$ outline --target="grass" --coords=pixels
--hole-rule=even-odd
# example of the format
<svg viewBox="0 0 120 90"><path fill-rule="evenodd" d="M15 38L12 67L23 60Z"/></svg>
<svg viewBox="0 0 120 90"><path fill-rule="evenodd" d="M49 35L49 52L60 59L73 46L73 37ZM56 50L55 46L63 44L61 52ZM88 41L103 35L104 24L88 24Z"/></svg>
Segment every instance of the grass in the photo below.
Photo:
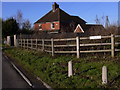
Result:
<svg viewBox="0 0 120 90"><path fill-rule="evenodd" d="M78 59L76 57L72 56L62 56L50 57L52 56L46 53L43 53L35 51L25 50L18 48L8 48L10 49L5 49L4 52L12 58L26 70L34 75L39 77L44 81L49 84L52 88L86 88L120 88L120 78L114 79L120 75L120 53L117 54L115 58L112 58L109 56L105 58L102 57L90 56ZM102 82L101 78L102 74L101 75L102 66L107 66L108 70L108 85L102 85ZM69 78L67 74L68 72L68 68L67 64L71 59L73 63L73 73L74 75L70 77ZM110 81L111 82L114 81L111 85Z"/></svg>

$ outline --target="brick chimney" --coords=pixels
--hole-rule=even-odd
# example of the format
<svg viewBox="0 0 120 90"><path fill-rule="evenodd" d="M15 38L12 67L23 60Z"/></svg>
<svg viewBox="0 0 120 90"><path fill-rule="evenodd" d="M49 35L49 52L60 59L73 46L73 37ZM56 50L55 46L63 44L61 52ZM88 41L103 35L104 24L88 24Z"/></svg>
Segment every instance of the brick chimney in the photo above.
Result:
<svg viewBox="0 0 120 90"><path fill-rule="evenodd" d="M54 13L56 9L60 7L59 6L55 1L54 4L53 3L52 8L52 9Z"/></svg>

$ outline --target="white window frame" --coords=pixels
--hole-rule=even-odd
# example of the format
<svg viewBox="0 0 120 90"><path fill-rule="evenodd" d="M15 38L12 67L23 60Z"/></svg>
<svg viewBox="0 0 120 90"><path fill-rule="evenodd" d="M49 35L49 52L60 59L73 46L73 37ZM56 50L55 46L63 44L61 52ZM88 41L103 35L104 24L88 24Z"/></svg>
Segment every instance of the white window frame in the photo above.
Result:
<svg viewBox="0 0 120 90"><path fill-rule="evenodd" d="M55 29L55 23L53 23L51 23L51 29ZM53 25L53 24L54 24L54 28Z"/></svg>
<svg viewBox="0 0 120 90"><path fill-rule="evenodd" d="M39 24L39 30L42 30L42 24ZM40 27L41 27L41 28L40 29Z"/></svg>
<svg viewBox="0 0 120 90"><path fill-rule="evenodd" d="M78 26L81 30L83 34L84 32L84 31L79 23L74 31L74 33L76 33Z"/></svg>

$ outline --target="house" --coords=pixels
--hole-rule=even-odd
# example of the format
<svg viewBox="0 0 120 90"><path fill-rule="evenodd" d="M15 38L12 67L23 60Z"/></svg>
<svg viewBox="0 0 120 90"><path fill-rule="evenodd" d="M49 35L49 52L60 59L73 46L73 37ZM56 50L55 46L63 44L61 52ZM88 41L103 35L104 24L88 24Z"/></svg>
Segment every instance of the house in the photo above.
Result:
<svg viewBox="0 0 120 90"><path fill-rule="evenodd" d="M87 22L81 18L77 16L74 16L70 15L61 9L60 9L58 4L56 3L55 2L52 6L52 10L50 11L45 15L34 23L34 30L37 31L44 31L54 33L62 33L67 32L65 33L69 32L80 33L85 33L83 32L88 31L87 28L88 30L90 26L90 28L93 27L93 29L95 25L93 26L92 24L91 26L86 24Z"/></svg>

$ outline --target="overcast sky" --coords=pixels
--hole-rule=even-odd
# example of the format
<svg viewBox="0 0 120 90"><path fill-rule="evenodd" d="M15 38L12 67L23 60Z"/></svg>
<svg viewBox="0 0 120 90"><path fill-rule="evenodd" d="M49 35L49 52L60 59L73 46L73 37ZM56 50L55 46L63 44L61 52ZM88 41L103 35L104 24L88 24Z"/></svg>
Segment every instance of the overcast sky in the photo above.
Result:
<svg viewBox="0 0 120 90"><path fill-rule="evenodd" d="M118 2L56 2L58 3L60 8L69 14L72 15L78 16L85 20L89 23L95 23L95 20L97 14L98 18L102 18L102 16L108 16L109 18L110 23L114 23L118 21ZM30 20L32 24L37 20L43 16L47 13L52 9L52 6L53 2L2 2L2 18L5 19L6 19L12 16L15 16L18 10L21 10L23 14L24 19L28 19Z"/></svg>

